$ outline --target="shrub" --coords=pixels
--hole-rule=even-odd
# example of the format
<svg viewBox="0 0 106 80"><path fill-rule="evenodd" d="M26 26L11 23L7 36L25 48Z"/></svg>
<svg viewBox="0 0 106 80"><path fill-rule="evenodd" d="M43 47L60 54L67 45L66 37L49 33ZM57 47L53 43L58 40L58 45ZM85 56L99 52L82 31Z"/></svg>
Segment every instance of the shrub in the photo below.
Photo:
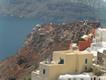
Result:
<svg viewBox="0 0 106 80"><path fill-rule="evenodd" d="M29 77L28 80L31 80L31 77Z"/></svg>
<svg viewBox="0 0 106 80"><path fill-rule="evenodd" d="M79 42L80 41L86 41L86 40L82 38L78 38L74 41L73 42L73 43L77 43L78 46Z"/></svg>
<svg viewBox="0 0 106 80"><path fill-rule="evenodd" d="M86 72L92 72L94 70L91 68Z"/></svg>
<svg viewBox="0 0 106 80"><path fill-rule="evenodd" d="M31 74L32 70L27 73L30 74Z"/></svg>
<svg viewBox="0 0 106 80"><path fill-rule="evenodd" d="M34 68L35 70L39 68L39 63L38 65L37 61L35 61Z"/></svg>
<svg viewBox="0 0 106 80"><path fill-rule="evenodd" d="M26 78L23 78L23 80L26 80Z"/></svg>
<svg viewBox="0 0 106 80"><path fill-rule="evenodd" d="M102 75L101 74L101 71L96 67L93 68L93 73L98 76Z"/></svg>
<svg viewBox="0 0 106 80"><path fill-rule="evenodd" d="M31 80L31 74L30 74L26 76L23 80Z"/></svg>
<svg viewBox="0 0 106 80"><path fill-rule="evenodd" d="M85 39L81 38L79 38L78 41L87 41Z"/></svg>

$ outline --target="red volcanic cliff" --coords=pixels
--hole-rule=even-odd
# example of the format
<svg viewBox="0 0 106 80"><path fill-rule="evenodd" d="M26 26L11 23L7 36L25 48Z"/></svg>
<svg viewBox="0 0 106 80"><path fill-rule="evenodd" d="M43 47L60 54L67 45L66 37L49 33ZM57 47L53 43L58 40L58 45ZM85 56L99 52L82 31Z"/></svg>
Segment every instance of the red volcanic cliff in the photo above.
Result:
<svg viewBox="0 0 106 80"><path fill-rule="evenodd" d="M90 23L86 25L82 24L85 23L82 21L78 22L74 22L69 24L65 24L57 25L51 23L49 24L44 24L41 26L37 25L33 30L26 38L25 43L24 41L24 46L20 49L18 50L17 54L14 55L2 61L0 61L0 80L13 80L11 79L21 80L27 75L29 74L29 70L30 71L33 69L35 61L39 62L45 59L50 55L52 55L53 51L58 50L64 50L69 49L69 46L71 42L77 42L78 40L82 35L90 33L91 28L92 30L91 24L93 23L96 29L99 25L100 27L100 23L98 22L87 21Z"/></svg>

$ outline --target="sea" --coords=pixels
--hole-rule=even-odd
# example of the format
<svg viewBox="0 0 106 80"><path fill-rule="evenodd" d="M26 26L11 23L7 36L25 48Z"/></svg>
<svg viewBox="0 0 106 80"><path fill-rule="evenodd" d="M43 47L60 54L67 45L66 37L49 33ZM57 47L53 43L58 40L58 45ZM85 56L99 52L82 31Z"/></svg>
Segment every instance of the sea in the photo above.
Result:
<svg viewBox="0 0 106 80"><path fill-rule="evenodd" d="M17 52L20 48L24 46L24 42L26 38L27 35L32 32L32 30L37 24L41 24L41 25L45 23L50 23L50 21L37 20L24 18L13 17L5 16L0 16L0 60L2 60L11 56L17 53Z"/></svg>
<svg viewBox="0 0 106 80"><path fill-rule="evenodd" d="M12 17L8 16L0 16L0 60L2 60L11 56L17 53L17 52L20 48L24 46L24 42L26 38L27 35L32 32L32 29L38 24L43 25L41 24L51 23L51 21L38 20L25 18ZM102 21L101 24L102 22L102 26L106 27L106 21ZM57 22L53 21L52 23L59 24L61 23Z"/></svg>

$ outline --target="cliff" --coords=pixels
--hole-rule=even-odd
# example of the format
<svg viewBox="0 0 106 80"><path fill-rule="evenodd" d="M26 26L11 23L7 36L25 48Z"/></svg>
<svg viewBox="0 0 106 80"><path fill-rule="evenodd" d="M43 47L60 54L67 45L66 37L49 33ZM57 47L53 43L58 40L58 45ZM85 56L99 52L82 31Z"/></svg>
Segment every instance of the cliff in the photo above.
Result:
<svg viewBox="0 0 106 80"><path fill-rule="evenodd" d="M51 21L68 22L68 23L71 22L79 20L87 20L85 19L94 20L106 20L105 14L106 12L106 5L100 0L29 0L31 1L27 0L1 0L0 5L0 15L16 17L27 18L31 18L35 19Z"/></svg>
<svg viewBox="0 0 106 80"><path fill-rule="evenodd" d="M0 61L0 80L12 80L12 78L18 80L22 80L27 74L28 76L29 71L30 71L35 67L33 66L36 60L39 64L39 62L49 57L49 55L52 55L52 52L56 50L64 50L69 49L69 47L70 43L75 42L79 41L78 40L82 35L90 33L92 28L96 28L101 27L100 22L96 21L87 21L87 24L84 24L84 21L78 21L80 22L75 22L67 24L64 23L59 25L56 25L52 23L48 24L43 24L42 26L38 25L33 29L32 33L28 34L24 43L24 47L18 50L17 54L14 55L2 61Z"/></svg>

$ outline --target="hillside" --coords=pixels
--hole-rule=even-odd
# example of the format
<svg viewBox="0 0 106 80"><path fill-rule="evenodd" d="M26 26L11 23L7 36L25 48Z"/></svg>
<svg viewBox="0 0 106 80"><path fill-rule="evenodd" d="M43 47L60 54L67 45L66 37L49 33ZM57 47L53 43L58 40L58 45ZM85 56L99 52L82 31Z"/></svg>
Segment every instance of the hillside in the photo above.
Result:
<svg viewBox="0 0 106 80"><path fill-rule="evenodd" d="M104 3L100 0L1 0L0 5L0 15L9 16L13 16L25 18L31 18L35 19L51 21L66 22L71 22L79 20L87 20L85 19L94 20L106 20L105 14L106 12L106 8Z"/></svg>
<svg viewBox="0 0 106 80"><path fill-rule="evenodd" d="M64 24L56 25L52 23L48 24L44 24L40 27L38 24L29 35L27 35L26 39L22 48L18 50L17 54L14 55L2 61L0 61L0 80L10 80L8 79L12 80L12 78L16 79L17 80L21 80L27 75L28 75L31 70L33 70L35 62L39 62L46 59L49 55L52 55L52 52L58 50L65 50L69 49L69 47L70 43L75 42L79 41L78 40L82 35L90 33L92 28L95 27L95 28L100 27L101 27L100 22L96 21L87 21L87 25L84 25L84 21L79 21L81 22L75 22L67 24ZM93 25L91 28L91 24Z"/></svg>

